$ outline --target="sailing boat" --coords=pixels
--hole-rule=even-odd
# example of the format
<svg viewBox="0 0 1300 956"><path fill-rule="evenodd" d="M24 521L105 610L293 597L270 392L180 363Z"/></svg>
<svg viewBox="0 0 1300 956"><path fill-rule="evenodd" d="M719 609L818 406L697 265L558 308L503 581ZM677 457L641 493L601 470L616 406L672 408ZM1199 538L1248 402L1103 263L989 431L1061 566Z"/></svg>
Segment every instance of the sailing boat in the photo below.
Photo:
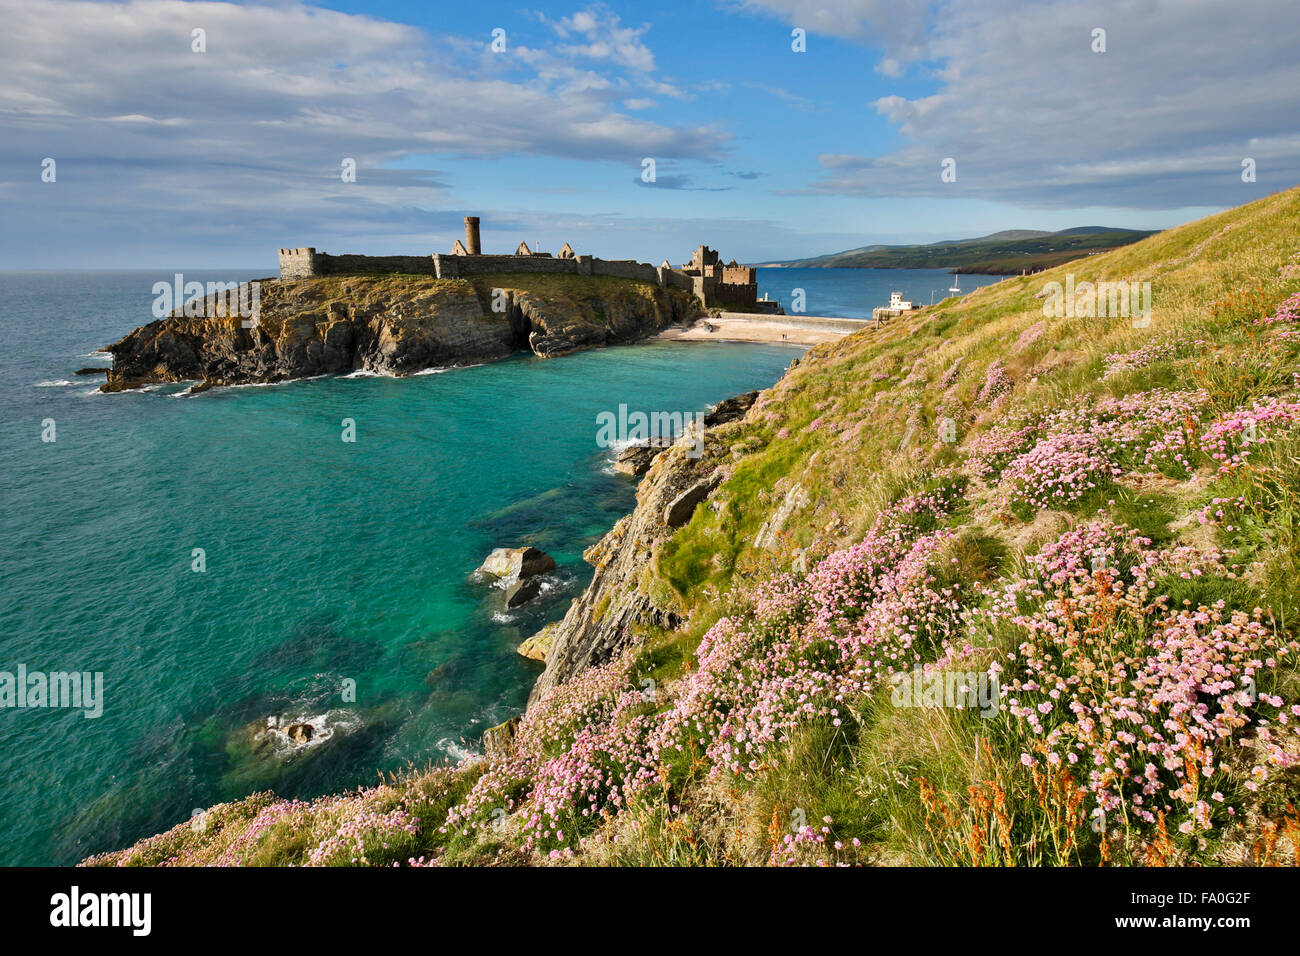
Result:
<svg viewBox="0 0 1300 956"><path fill-rule="evenodd" d="M954 284L948 291L955 294L960 294L962 291L959 286L959 273L954 273Z"/></svg>

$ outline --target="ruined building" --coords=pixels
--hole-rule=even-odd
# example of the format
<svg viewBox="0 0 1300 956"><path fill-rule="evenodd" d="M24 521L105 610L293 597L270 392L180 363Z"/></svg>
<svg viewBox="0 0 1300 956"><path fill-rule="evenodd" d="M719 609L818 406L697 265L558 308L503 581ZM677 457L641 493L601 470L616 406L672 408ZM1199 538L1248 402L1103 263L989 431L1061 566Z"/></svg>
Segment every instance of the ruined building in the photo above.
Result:
<svg viewBox="0 0 1300 956"><path fill-rule="evenodd" d="M757 281L755 268L738 265L733 257L730 263L722 265L718 252L705 245L697 247L690 262L682 266L681 272L692 277L697 298L709 305L716 305L726 308L753 309L757 301Z"/></svg>
<svg viewBox="0 0 1300 956"><path fill-rule="evenodd" d="M479 217L464 217L465 239L457 239L450 253L425 256L391 256L333 255L317 251L315 247L279 248L279 267L282 281L342 274L388 274L403 273L445 278L457 278L498 273L556 273L583 276L602 275L633 279L691 291L703 305L722 308L753 307L756 300L756 270L732 262L722 266L717 253L706 246L698 247L690 264L674 270L666 260L659 267L630 260L604 260L588 255L578 255L567 242L556 256L531 250L526 242L520 242L513 255L482 254Z"/></svg>

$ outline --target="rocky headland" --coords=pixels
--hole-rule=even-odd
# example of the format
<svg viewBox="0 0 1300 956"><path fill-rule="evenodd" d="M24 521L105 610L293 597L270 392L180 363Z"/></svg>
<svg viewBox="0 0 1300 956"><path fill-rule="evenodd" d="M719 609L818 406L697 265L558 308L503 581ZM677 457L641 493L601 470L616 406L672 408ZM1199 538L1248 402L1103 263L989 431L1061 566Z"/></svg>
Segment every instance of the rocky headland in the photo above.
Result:
<svg viewBox="0 0 1300 956"><path fill-rule="evenodd" d="M636 341L675 325L690 324L703 313L689 293L624 278L521 274L466 280L404 275L362 275L260 281L260 308L256 321L218 312L215 296L205 301L202 315L188 317L181 309L135 330L107 348L114 358L103 390L120 391L157 383L198 381L203 387L285 381L296 378L363 371L399 376L429 368L476 364L503 358L525 349L548 359L590 348Z"/></svg>

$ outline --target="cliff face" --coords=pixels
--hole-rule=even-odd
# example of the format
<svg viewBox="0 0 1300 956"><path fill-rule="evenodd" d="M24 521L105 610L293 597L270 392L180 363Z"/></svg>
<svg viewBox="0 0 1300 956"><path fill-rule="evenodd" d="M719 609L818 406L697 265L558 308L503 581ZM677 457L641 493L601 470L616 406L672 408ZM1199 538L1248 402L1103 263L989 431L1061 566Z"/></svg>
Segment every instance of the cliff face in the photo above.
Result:
<svg viewBox="0 0 1300 956"><path fill-rule="evenodd" d="M722 402L705 419L705 448L699 458L690 457L691 444L681 441L658 455L638 487L636 507L582 556L596 569L590 584L558 624L550 625L550 647L545 658L546 668L535 685L530 701L618 654L634 639L632 625L651 625L672 628L680 623L666 601L646 589L657 546L690 520L696 508L708 505L709 496L729 476L729 460L726 425L742 419L759 394L753 392Z"/></svg>
<svg viewBox="0 0 1300 956"><path fill-rule="evenodd" d="M527 347L544 358L589 348L632 341L697 317L699 308L687 294L629 280L543 276L494 276L472 281L406 276L356 276L261 282L257 326L245 329L239 316L219 316L211 299L201 317L187 317L180 311L141 327L108 348L115 359L104 389L111 392L156 383L199 379L212 384L243 384L364 370L399 376L427 368L471 364L502 358Z"/></svg>

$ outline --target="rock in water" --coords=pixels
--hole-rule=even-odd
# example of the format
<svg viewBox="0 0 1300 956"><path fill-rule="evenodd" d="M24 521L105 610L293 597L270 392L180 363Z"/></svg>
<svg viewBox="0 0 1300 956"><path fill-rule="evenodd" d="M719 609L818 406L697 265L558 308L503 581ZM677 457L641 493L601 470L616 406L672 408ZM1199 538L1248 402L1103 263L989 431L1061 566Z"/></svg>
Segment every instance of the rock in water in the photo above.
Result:
<svg viewBox="0 0 1300 956"><path fill-rule="evenodd" d="M289 738L297 743L305 743L311 740L314 734L314 729L311 724L303 722L304 723L294 723L285 728L284 732Z"/></svg>
<svg viewBox="0 0 1300 956"><path fill-rule="evenodd" d="M497 548L490 553L478 570L482 575L505 580L519 580L552 570L556 567L556 562L551 556L540 550L532 547L520 548Z"/></svg>
<svg viewBox="0 0 1300 956"><path fill-rule="evenodd" d="M533 578L515 581L506 588L506 607L511 608L517 607L533 599L540 593L541 587L540 582Z"/></svg>

